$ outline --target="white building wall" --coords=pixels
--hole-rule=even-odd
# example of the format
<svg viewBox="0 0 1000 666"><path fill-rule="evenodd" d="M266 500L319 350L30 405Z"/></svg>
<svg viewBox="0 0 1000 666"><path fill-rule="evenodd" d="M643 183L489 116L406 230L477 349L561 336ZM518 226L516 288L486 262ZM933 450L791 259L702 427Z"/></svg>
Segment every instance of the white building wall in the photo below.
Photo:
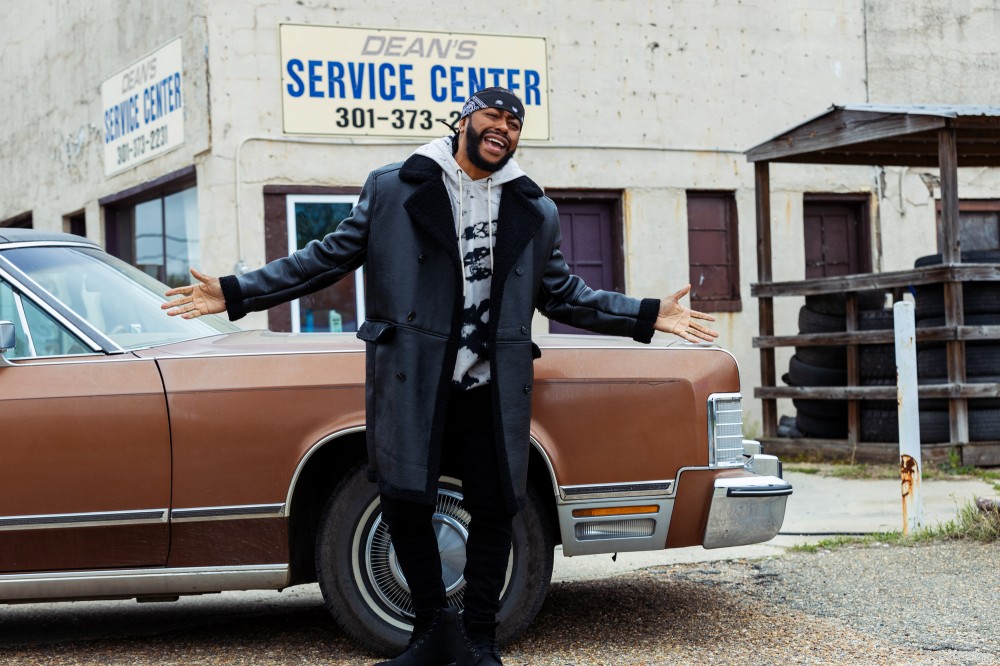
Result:
<svg viewBox="0 0 1000 666"><path fill-rule="evenodd" d="M688 280L686 190L735 190L739 218L743 312L716 314L721 343L740 360L746 394L759 382L759 354L751 345L757 330L757 305L749 290L757 276L753 170L742 152L838 102L1000 104L992 76L1000 64L995 42L1000 13L992 0L947 1L831 0L822 4L753 0L549 0L511 0L503 5L403 0L323 2L222 0L103 0L85 3L54 0L17 5L18 20L0 24L0 153L6 177L0 183L0 220L31 210L36 228L61 229L63 216L85 208L88 237L103 239L99 199L195 164L205 271L228 274L241 259L252 269L264 263L262 186L272 184L359 186L370 168L405 158L420 142L397 140L306 139L282 136L277 26L283 22L396 29L543 36L547 38L552 137L548 143L522 143L517 160L544 188L623 190L625 275L630 294L664 296ZM935 252L933 170L772 165L774 280L803 278L802 193L872 193L873 264L884 271L908 268L916 257ZM100 84L111 75L179 35L184 39L185 144L179 149L112 178L103 177ZM996 198L1000 176L993 169L962 172L959 193L966 198ZM776 329L794 333L800 299L776 300ZM759 423L759 405L748 399L749 421ZM792 350L778 350L779 375ZM247 325L267 325L264 314L248 317Z"/></svg>

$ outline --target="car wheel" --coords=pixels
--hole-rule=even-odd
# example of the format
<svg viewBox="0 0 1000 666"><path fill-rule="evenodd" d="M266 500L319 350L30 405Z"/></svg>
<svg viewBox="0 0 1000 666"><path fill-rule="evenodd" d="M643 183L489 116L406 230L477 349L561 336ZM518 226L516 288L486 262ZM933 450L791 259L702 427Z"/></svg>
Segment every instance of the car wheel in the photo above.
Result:
<svg viewBox="0 0 1000 666"><path fill-rule="evenodd" d="M412 626L413 612L409 590L398 564L387 527L382 520L380 502L376 486L368 481L365 467L361 465L352 470L329 497L320 524L316 547L317 576L326 605L340 627L361 644L381 654L394 655L405 649ZM529 488L526 507L514 518L513 543L503 592L498 638L502 644L512 641L530 625L540 609L549 586L553 562L554 540L538 494ZM466 542L470 517L462 504L461 483L457 479L442 477L439 487L437 506L433 520L441 552L443 576L450 606L461 608L465 585L463 574Z"/></svg>

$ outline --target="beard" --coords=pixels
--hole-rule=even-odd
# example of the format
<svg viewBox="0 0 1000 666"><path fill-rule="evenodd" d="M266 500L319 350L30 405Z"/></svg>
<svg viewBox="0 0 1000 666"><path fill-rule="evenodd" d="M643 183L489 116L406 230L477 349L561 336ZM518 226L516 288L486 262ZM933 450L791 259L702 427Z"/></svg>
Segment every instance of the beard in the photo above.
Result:
<svg viewBox="0 0 1000 666"><path fill-rule="evenodd" d="M472 126L470 121L466 128L466 153L468 158L473 165L482 170L493 173L502 169L510 161L517 149L512 150L495 162L490 161L483 157L480 150L482 142L482 134L478 133Z"/></svg>

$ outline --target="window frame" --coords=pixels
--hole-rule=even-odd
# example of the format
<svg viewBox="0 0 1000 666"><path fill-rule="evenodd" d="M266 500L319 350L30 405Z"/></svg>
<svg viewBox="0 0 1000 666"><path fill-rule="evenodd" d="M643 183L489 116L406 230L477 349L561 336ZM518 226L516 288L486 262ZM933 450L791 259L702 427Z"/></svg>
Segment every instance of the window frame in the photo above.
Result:
<svg viewBox="0 0 1000 666"><path fill-rule="evenodd" d="M140 204L159 199L161 200L161 214L164 214L165 198L191 188L197 189L196 168L192 165L153 180L102 198L97 201L103 211L104 243L106 252L135 266L135 208ZM130 228L131 246L128 252L123 252L122 231L119 225L125 225ZM167 281L153 275L162 282Z"/></svg>
<svg viewBox="0 0 1000 666"><path fill-rule="evenodd" d="M285 199L286 235L287 251L290 256L297 250L297 227L295 215L295 205L299 203L313 203L350 204L351 208L357 205L361 193L357 194L286 194ZM359 328L366 319L364 265L355 270L353 278L355 282L355 304L357 315L357 324ZM301 333L300 299L294 299L289 302L291 333Z"/></svg>

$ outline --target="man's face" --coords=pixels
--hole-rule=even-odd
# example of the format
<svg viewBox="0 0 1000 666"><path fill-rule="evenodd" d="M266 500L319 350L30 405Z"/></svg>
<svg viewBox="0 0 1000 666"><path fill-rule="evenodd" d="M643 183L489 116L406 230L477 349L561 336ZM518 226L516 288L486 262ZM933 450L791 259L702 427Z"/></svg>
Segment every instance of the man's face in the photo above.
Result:
<svg viewBox="0 0 1000 666"><path fill-rule="evenodd" d="M477 110L467 118L464 132L466 156L474 166L486 172L496 172L503 168L515 153L521 129L521 124L517 117L507 111L490 108Z"/></svg>

